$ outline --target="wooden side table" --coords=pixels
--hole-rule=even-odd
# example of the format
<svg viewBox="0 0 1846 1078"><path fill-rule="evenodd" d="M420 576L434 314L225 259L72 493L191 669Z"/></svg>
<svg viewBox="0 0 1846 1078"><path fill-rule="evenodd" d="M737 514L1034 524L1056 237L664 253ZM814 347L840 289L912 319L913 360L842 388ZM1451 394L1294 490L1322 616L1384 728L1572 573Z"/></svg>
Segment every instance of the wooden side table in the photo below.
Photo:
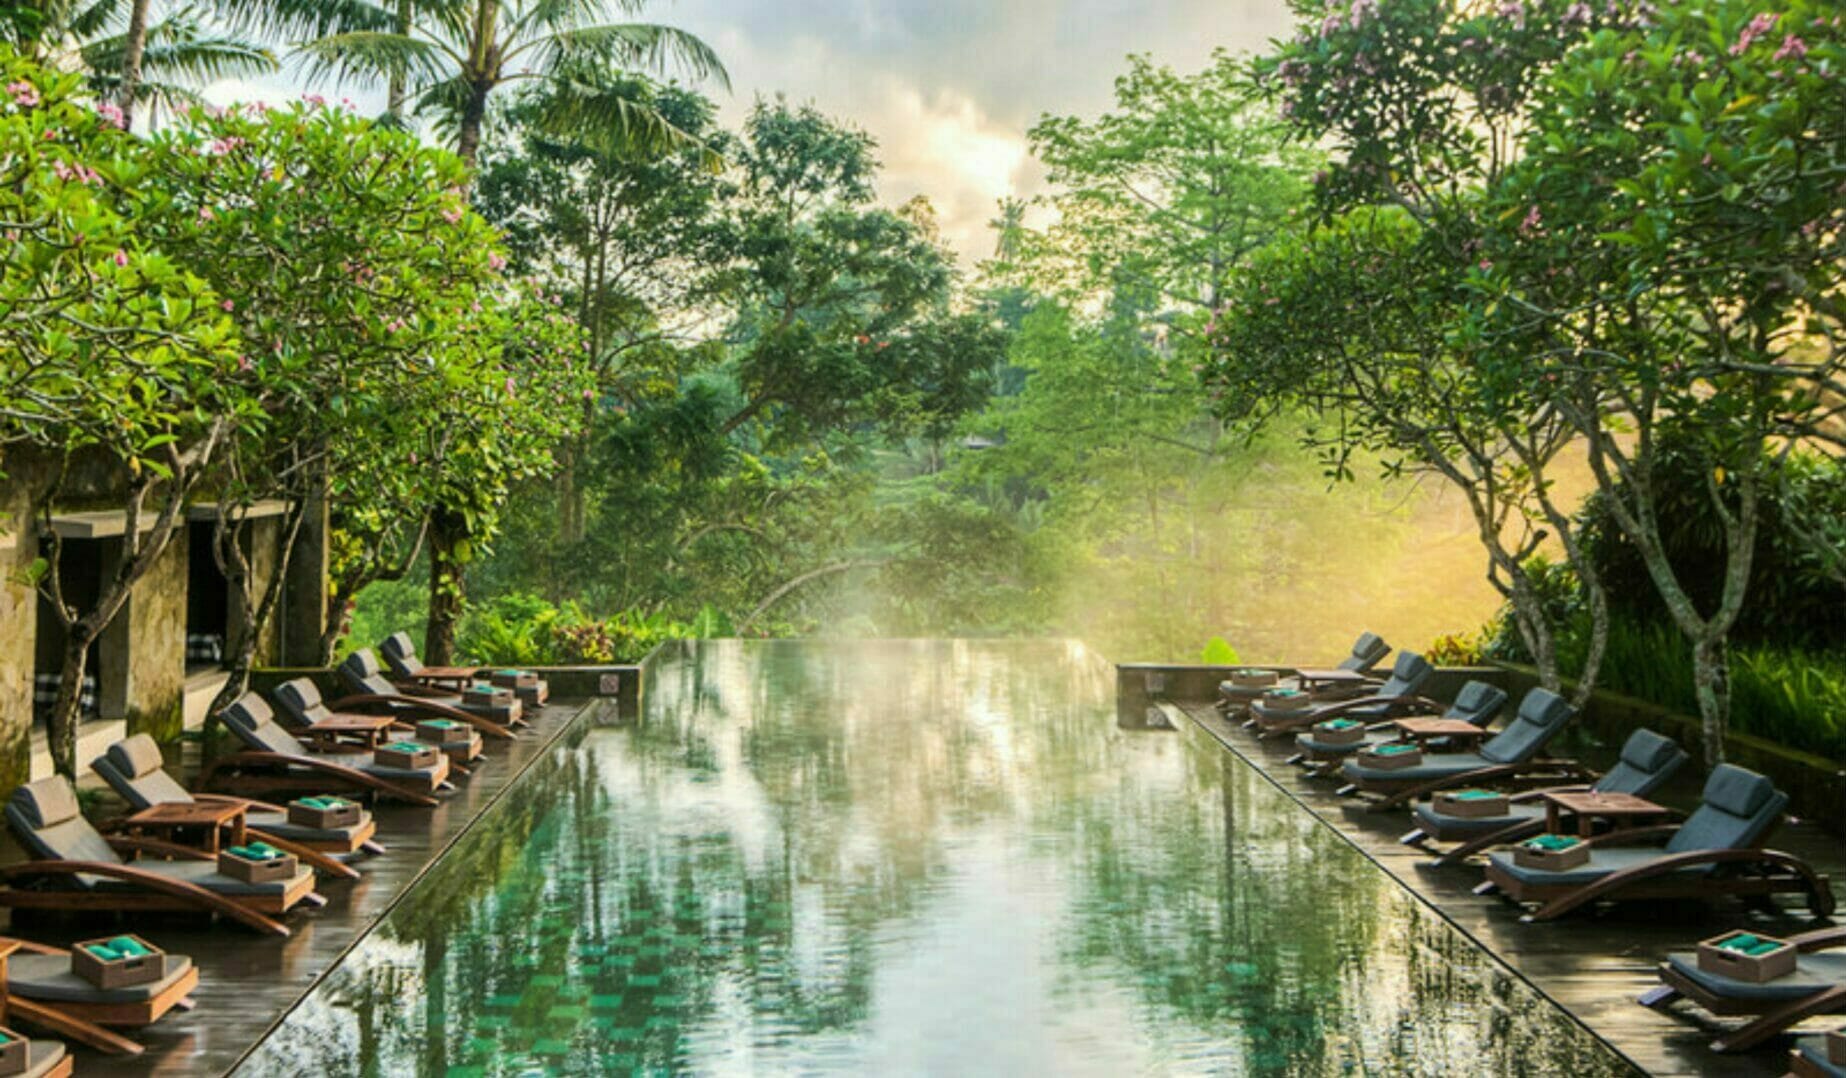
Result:
<svg viewBox="0 0 1846 1078"><path fill-rule="evenodd" d="M1561 834L1562 817L1569 814L1575 817L1577 835L1588 838L1592 833L1594 819L1607 819L1617 831L1673 815L1672 810L1641 797L1623 793L1602 793L1590 791L1543 792L1542 799L1546 804L1546 825L1548 833Z"/></svg>
<svg viewBox="0 0 1846 1078"><path fill-rule="evenodd" d="M157 831L173 842L172 832L188 828L201 828L205 835L202 849L214 855L220 850L220 832L228 828L230 832L230 845L239 846L247 842L245 817L247 805L239 803L195 802L169 802L152 806L128 817L123 825L130 836Z"/></svg>
<svg viewBox="0 0 1846 1078"><path fill-rule="evenodd" d="M1438 738L1445 738L1453 741L1475 743L1488 736L1490 731L1465 720L1439 717L1395 719L1392 724L1413 741L1421 742Z"/></svg>
<svg viewBox="0 0 1846 1078"><path fill-rule="evenodd" d="M371 748L384 743L389 739L391 727L399 721L390 715L361 715L340 713L309 726L296 728L293 733L308 740L312 749L318 752L338 752L344 746L356 745L362 748Z"/></svg>

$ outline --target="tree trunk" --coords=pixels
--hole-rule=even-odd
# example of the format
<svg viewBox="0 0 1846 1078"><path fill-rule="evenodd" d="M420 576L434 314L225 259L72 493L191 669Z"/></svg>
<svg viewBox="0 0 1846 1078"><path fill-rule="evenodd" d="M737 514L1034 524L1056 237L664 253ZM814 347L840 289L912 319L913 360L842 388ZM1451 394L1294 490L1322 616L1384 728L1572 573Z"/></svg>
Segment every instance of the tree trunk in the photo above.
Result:
<svg viewBox="0 0 1846 1078"><path fill-rule="evenodd" d="M402 121L404 117L404 105L407 95L407 76L401 72L394 72L389 79L387 94L387 113L396 120ZM411 0L398 0L394 28L397 34L403 37L408 37L412 27Z"/></svg>
<svg viewBox="0 0 1846 1078"><path fill-rule="evenodd" d="M81 699L82 681L87 669L88 650L96 635L78 632L74 625L68 633L60 670L59 688L48 723L48 746L56 773L76 782L77 731L81 716Z"/></svg>
<svg viewBox="0 0 1846 1078"><path fill-rule="evenodd" d="M132 129L135 96L141 80L141 70L146 41L150 0L133 0L124 45L122 72L117 103L122 112L124 129Z"/></svg>
<svg viewBox="0 0 1846 1078"><path fill-rule="evenodd" d="M1728 633L1708 634L1694 641L1693 652L1695 695L1699 705L1705 765L1708 769L1724 762L1723 744L1727 729L1730 709L1730 687L1728 665Z"/></svg>
<svg viewBox="0 0 1846 1078"><path fill-rule="evenodd" d="M458 555L459 549L468 538L465 522L461 515L445 509L439 509L432 513L429 532L430 576L429 608L423 654L424 661L433 666L447 665L453 662L456 630L465 601L464 567Z"/></svg>
<svg viewBox="0 0 1846 1078"><path fill-rule="evenodd" d="M476 168L480 141L490 87L483 85L471 86L461 113L457 137L457 153L472 172Z"/></svg>

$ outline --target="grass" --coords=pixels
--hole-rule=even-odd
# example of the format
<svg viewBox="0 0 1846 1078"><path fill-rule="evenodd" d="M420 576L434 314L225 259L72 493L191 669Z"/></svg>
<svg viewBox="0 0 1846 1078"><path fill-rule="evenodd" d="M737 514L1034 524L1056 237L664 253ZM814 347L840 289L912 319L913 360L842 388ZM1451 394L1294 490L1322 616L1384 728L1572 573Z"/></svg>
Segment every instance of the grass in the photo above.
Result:
<svg viewBox="0 0 1846 1078"><path fill-rule="evenodd" d="M1771 646L1734 647L1731 666L1732 698L1731 730L1837 760L1846 759L1846 658L1837 654ZM1669 626L1639 625L1618 620L1611 625L1608 650L1598 681L1599 687L1646 701L1686 715L1698 716L1691 652L1683 637ZM1565 671L1581 669L1582 642L1571 639L1560 650Z"/></svg>

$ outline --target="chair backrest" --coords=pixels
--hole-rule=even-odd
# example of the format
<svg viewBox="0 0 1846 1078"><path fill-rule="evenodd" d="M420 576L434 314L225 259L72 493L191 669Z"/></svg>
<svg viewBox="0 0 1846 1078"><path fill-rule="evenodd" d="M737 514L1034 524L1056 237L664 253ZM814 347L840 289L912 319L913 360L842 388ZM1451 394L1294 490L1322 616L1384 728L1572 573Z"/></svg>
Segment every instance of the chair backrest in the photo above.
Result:
<svg viewBox="0 0 1846 1078"><path fill-rule="evenodd" d="M1522 763L1538 755L1569 719L1575 714L1575 710L1559 695L1546 689L1534 687L1524 696L1512 721L1499 733L1485 743L1480 750L1479 755L1494 764L1511 764Z"/></svg>
<svg viewBox="0 0 1846 1078"><path fill-rule="evenodd" d="M1415 695L1433 673L1433 668L1421 655L1410 652L1400 653L1393 666L1392 673L1373 695L1383 697L1402 697Z"/></svg>
<svg viewBox="0 0 1846 1078"><path fill-rule="evenodd" d="M6 810L7 821L24 844L38 859L119 864L123 859L83 816L73 788L67 778L53 776L18 787L10 797Z"/></svg>
<svg viewBox="0 0 1846 1078"><path fill-rule="evenodd" d="M103 755L92 761L91 766L130 806L138 810L164 803L191 803L193 799L190 793L164 769L164 759L158 745L148 734L138 734L111 745Z"/></svg>
<svg viewBox="0 0 1846 1078"><path fill-rule="evenodd" d="M379 653L396 676L403 678L413 677L425 667L417 654L415 646L408 633L400 631L392 634L379 645Z"/></svg>
<svg viewBox="0 0 1846 1078"><path fill-rule="evenodd" d="M396 687L384 676L374 653L368 648L361 648L354 651L339 665L338 670L343 680L354 693L392 695L397 693Z"/></svg>
<svg viewBox="0 0 1846 1078"><path fill-rule="evenodd" d="M256 692L249 692L221 712L220 717L230 731L252 749L294 756L307 755L305 746L275 722L273 710Z"/></svg>
<svg viewBox="0 0 1846 1078"><path fill-rule="evenodd" d="M1734 765L1720 764L1709 776L1698 807L1666 844L1666 852L1673 853L1700 850L1749 848L1762 841L1779 821L1790 799L1765 776Z"/></svg>
<svg viewBox="0 0 1846 1078"><path fill-rule="evenodd" d="M1380 636L1370 632L1364 632L1356 640L1348 657L1338 664L1339 669L1358 672L1365 672L1370 670L1380 662L1390 653L1391 648Z"/></svg>
<svg viewBox="0 0 1846 1078"><path fill-rule="evenodd" d="M1506 691L1484 682L1471 680L1464 684L1453 702L1444 714L1445 718L1466 720L1476 726L1486 726L1502 709L1508 698Z"/></svg>
<svg viewBox="0 0 1846 1078"><path fill-rule="evenodd" d="M333 714L324 701L317 686L310 678L302 677L287 681L279 685L272 691L271 696L280 709L281 715L288 724L297 728L310 726L333 717Z"/></svg>
<svg viewBox="0 0 1846 1078"><path fill-rule="evenodd" d="M1645 728L1635 730L1623 745L1618 760L1592 787L1599 792L1645 796L1654 791L1686 763L1690 756L1672 740Z"/></svg>

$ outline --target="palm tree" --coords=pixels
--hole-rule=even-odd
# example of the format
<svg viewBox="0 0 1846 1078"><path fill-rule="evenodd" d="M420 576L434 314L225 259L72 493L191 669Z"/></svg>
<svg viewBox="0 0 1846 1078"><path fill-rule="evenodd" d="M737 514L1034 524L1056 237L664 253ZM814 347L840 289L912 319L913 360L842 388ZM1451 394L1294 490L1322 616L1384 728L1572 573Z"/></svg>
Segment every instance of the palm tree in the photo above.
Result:
<svg viewBox="0 0 1846 1078"><path fill-rule="evenodd" d="M219 79L255 75L278 70L274 54L262 46L216 29L197 5L182 5L163 18L153 18L149 0L43 0L32 8L31 19L0 19L0 24L24 54L42 61L86 71L91 89L100 99L115 101L122 110L124 126L129 123L138 107L183 109L201 101L194 87Z"/></svg>
<svg viewBox="0 0 1846 1078"><path fill-rule="evenodd" d="M1024 227L1024 217L1027 206L1023 200L1011 196L1002 198L997 202L999 215L988 222L988 227L996 233L996 243L993 257L1000 262L1012 262L1019 253L1020 242Z"/></svg>
<svg viewBox="0 0 1846 1078"><path fill-rule="evenodd" d="M458 154L471 165L477 160L490 95L503 84L531 80L548 81L555 106L546 122L617 145L660 151L688 139L661 115L628 95L612 92L606 74L613 69L677 67L695 78L713 77L728 88L728 76L712 48L688 32L659 24L599 21L611 10L631 15L645 6L642 0L312 0L268 0L264 22L282 33L307 33L298 51L319 74L376 80L407 89L414 111L430 115L454 140Z"/></svg>

